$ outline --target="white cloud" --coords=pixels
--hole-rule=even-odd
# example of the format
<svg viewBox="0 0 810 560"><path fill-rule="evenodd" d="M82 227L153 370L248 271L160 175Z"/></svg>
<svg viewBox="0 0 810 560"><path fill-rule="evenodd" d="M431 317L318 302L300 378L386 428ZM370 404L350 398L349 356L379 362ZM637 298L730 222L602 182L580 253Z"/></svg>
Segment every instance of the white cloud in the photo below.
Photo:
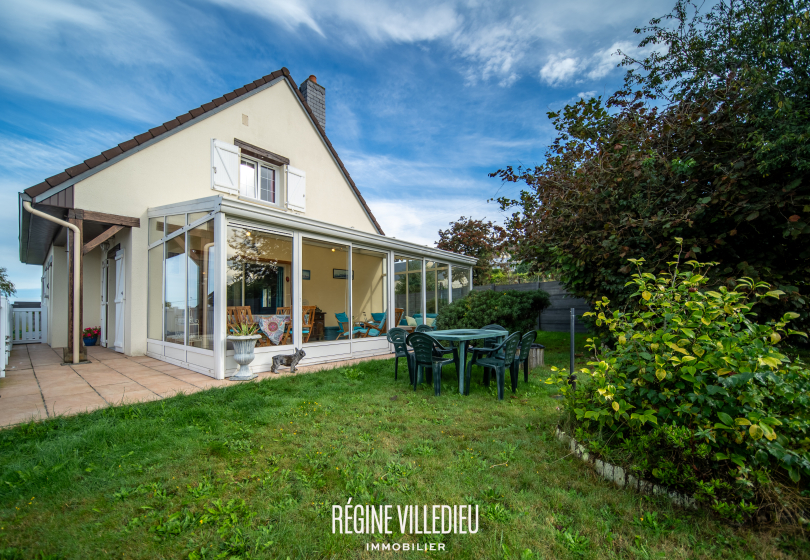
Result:
<svg viewBox="0 0 810 560"><path fill-rule="evenodd" d="M589 79L594 80L602 78L616 68L623 58L618 52L620 50L625 53L635 50L635 45L626 41L620 41L614 43L609 47L594 53L589 62L590 71L586 74Z"/></svg>
<svg viewBox="0 0 810 560"><path fill-rule="evenodd" d="M576 96L576 100L582 99L587 100L595 96L597 92L596 90L592 90L590 91L584 92L579 92Z"/></svg>
<svg viewBox="0 0 810 560"><path fill-rule="evenodd" d="M568 56L569 53L562 53L550 55L545 65L540 69L540 77L552 86L560 85L571 80L578 71L580 62L577 57Z"/></svg>

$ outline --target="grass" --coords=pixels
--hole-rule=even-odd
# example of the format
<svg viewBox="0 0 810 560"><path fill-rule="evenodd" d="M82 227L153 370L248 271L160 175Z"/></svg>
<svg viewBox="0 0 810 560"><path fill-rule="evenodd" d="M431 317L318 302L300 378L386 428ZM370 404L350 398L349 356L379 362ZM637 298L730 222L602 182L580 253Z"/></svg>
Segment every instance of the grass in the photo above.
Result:
<svg viewBox="0 0 810 560"><path fill-rule="evenodd" d="M481 386L481 371L474 371L470 397L458 396L451 366L439 399L426 386L414 392L401 365L399 381L393 380L393 362L386 360L307 375L217 389L155 402L106 409L83 415L29 424L0 432L0 559L15 558L370 558L394 556L390 553L366 552L366 542L444 542L447 553L397 553L402 558L538 559L771 558L808 557L804 542L778 533L730 527L703 512L680 511L663 501L614 488L573 457L553 437L558 404L542 381L546 369L532 371L529 386L521 382L516 396L497 402L494 389ZM479 505L480 531L473 535L333 535L331 505L345 505L351 496L353 503ZM568 358L566 333L542 333L540 339L546 346L546 363L566 367ZM583 353L584 337L578 337L578 352Z"/></svg>

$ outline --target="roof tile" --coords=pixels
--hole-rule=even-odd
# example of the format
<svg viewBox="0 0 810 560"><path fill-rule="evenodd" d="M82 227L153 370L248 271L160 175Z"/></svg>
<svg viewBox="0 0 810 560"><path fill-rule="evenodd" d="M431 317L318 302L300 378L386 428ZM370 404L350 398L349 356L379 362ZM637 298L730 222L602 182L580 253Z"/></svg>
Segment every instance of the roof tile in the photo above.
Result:
<svg viewBox="0 0 810 560"><path fill-rule="evenodd" d="M84 161L88 168L93 168L105 162L106 158L102 155L99 155Z"/></svg>
<svg viewBox="0 0 810 560"><path fill-rule="evenodd" d="M82 163L73 167L66 169L65 171L71 178L76 176L91 168L83 162Z"/></svg>
<svg viewBox="0 0 810 560"><path fill-rule="evenodd" d="M168 130L162 124L161 126L150 129L149 132L152 136L152 137L156 137L166 132Z"/></svg>
<svg viewBox="0 0 810 560"><path fill-rule="evenodd" d="M147 141L152 139L152 135L149 131L144 133L136 136L134 139L139 145L144 143Z"/></svg>
<svg viewBox="0 0 810 560"><path fill-rule="evenodd" d="M173 119L175 120L167 121L166 123L162 124L166 131L170 131L180 125L179 119Z"/></svg>
<svg viewBox="0 0 810 560"><path fill-rule="evenodd" d="M65 171L60 173L46 179L45 182L52 187L57 185L71 178Z"/></svg>
<svg viewBox="0 0 810 560"><path fill-rule="evenodd" d="M215 108L216 108L216 105L212 102L208 102L210 103L203 104L201 107L205 113L206 112L210 111Z"/></svg>
<svg viewBox="0 0 810 560"><path fill-rule="evenodd" d="M230 93L226 93L223 97L228 101L230 101L234 99L239 96L237 94L233 92L228 92Z"/></svg>
<svg viewBox="0 0 810 560"><path fill-rule="evenodd" d="M50 187L47 182L44 181L39 184L25 189L25 193L32 197L37 196L47 191Z"/></svg>
<svg viewBox="0 0 810 560"><path fill-rule="evenodd" d="M244 86L234 90L233 94L237 95L235 96L240 96L245 94L248 91Z"/></svg>
<svg viewBox="0 0 810 560"><path fill-rule="evenodd" d="M118 146L105 151L101 155L108 161L121 154L124 151Z"/></svg>
<svg viewBox="0 0 810 560"><path fill-rule="evenodd" d="M135 139L131 139L118 145L120 149L124 152L128 151L136 147L137 147L138 143Z"/></svg>
<svg viewBox="0 0 810 560"><path fill-rule="evenodd" d="M256 84L252 83L250 83L243 86L248 93L257 87Z"/></svg>
<svg viewBox="0 0 810 560"><path fill-rule="evenodd" d="M218 107L226 103L227 99L223 96L212 100L212 104L213 102L217 108Z"/></svg>
<svg viewBox="0 0 810 560"><path fill-rule="evenodd" d="M192 118L195 118L204 113L205 113L205 109L203 107L200 107L193 109L188 113L190 114Z"/></svg>
<svg viewBox="0 0 810 560"><path fill-rule="evenodd" d="M183 124L194 118L194 117L191 112L180 115L175 119L181 124Z"/></svg>
<svg viewBox="0 0 810 560"><path fill-rule="evenodd" d="M264 78L261 78L256 80L252 83L257 87L259 87L265 84L265 82Z"/></svg>

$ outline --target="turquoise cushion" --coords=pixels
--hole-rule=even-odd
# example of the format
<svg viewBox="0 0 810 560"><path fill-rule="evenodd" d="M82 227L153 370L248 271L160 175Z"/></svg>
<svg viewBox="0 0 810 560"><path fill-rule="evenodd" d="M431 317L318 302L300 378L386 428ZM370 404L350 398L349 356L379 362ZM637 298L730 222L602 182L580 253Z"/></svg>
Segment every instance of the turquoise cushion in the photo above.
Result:
<svg viewBox="0 0 810 560"><path fill-rule="evenodd" d="M371 313L371 314L373 318L374 322L379 322L385 319L386 315L386 313L382 312L384 313Z"/></svg>

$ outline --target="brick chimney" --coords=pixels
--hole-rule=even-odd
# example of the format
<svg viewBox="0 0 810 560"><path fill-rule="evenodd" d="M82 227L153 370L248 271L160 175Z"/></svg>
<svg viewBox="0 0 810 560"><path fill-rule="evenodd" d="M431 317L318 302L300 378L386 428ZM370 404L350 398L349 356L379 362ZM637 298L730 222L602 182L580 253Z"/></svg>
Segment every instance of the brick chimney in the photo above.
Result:
<svg viewBox="0 0 810 560"><path fill-rule="evenodd" d="M325 131L325 88L321 85L317 84L316 75L312 75L300 85L299 90L309 106L323 130Z"/></svg>

